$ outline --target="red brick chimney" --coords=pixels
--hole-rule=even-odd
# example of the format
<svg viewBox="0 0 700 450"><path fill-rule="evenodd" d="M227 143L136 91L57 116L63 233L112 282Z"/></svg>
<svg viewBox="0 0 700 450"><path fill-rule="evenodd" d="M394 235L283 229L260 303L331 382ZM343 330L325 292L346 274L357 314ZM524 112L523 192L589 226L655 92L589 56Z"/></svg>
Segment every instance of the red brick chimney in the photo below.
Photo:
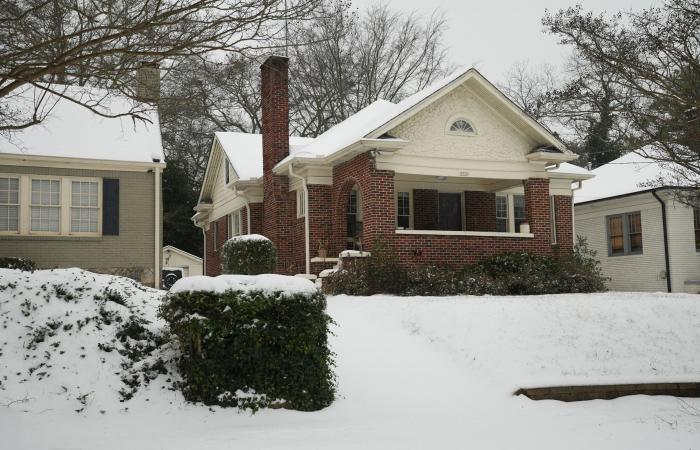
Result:
<svg viewBox="0 0 700 450"><path fill-rule="evenodd" d="M298 273L298 268L292 267L293 256L292 241L292 220L290 203L289 182L287 175L275 175L272 170L275 165L289 154L288 58L279 56L271 56L261 65L261 87L263 174L264 201L263 206L263 234L273 241L278 251L277 273Z"/></svg>

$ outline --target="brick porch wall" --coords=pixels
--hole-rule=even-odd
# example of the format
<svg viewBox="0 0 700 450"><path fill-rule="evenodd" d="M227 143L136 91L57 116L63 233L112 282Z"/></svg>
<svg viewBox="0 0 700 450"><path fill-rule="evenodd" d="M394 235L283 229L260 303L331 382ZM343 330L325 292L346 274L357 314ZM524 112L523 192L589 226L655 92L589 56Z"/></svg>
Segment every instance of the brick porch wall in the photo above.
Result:
<svg viewBox="0 0 700 450"><path fill-rule="evenodd" d="M223 245L228 239L228 215L220 218L216 221L211 223L209 228L206 232L206 246L205 250L206 256L206 266L204 269L204 274L210 276L216 276L221 274L221 267L220 250ZM214 241L214 228L217 227L217 242Z"/></svg>
<svg viewBox="0 0 700 450"><path fill-rule="evenodd" d="M560 196L554 196L554 200L556 227L557 243L556 250L559 256L570 254L573 250L573 242L574 238L573 233L573 222L572 197L558 195Z"/></svg>
<svg viewBox="0 0 700 450"><path fill-rule="evenodd" d="M389 239L393 237L395 228L394 175L393 171L376 170L374 159L366 152L336 166L333 171L332 201L332 241L329 247L329 255L337 254L345 248L346 240L346 210L349 193L354 185L358 185L362 202L363 230L362 237L364 249L371 251L372 243L379 239Z"/></svg>
<svg viewBox="0 0 700 450"><path fill-rule="evenodd" d="M496 194L482 191L464 191L466 219L466 231L496 231Z"/></svg>
<svg viewBox="0 0 700 450"><path fill-rule="evenodd" d="M437 190L423 189L413 189L413 212L414 221L413 228L419 230L434 230L438 228L438 217L439 195Z"/></svg>

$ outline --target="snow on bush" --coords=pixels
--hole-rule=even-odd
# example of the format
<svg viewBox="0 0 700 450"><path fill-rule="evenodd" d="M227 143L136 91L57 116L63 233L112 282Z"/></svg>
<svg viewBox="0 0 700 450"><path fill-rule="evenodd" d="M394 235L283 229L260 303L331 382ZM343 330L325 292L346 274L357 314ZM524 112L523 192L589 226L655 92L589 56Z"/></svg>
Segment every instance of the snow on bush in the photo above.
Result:
<svg viewBox="0 0 700 450"><path fill-rule="evenodd" d="M31 411L41 411L47 409L84 411L89 408L103 412L109 409L121 408L138 390L160 374L167 373L166 363L159 346L165 342L158 331L162 323L156 316L161 295L159 291L145 287L128 278L96 274L78 269L61 269L30 272L7 269L0 269L0 401L0 405L14 406Z"/></svg>
<svg viewBox="0 0 700 450"><path fill-rule="evenodd" d="M308 279L274 274L263 274L259 275L221 275L216 277L202 276L195 276L183 278L177 281L170 290L171 293L204 291L216 293L222 293L229 290L248 292L255 291L261 291L269 294L280 293L284 295L312 294L317 291L316 285Z"/></svg>
<svg viewBox="0 0 700 450"><path fill-rule="evenodd" d="M222 251L222 272L228 274L233 274L254 275L274 272L277 262L277 251L273 243L267 238L261 235L255 234L237 236L230 239L224 244Z"/></svg>
<svg viewBox="0 0 700 450"><path fill-rule="evenodd" d="M316 410L326 407L333 401L335 389L332 354L328 346L329 327L332 322L326 311L326 298L309 279L267 274L254 276L226 275L215 277L193 277L180 280L172 288L161 309L162 316L169 322L172 333L178 338L181 355L179 370L184 380L180 385L186 400L212 405L231 406L255 410L265 407L281 407L300 410Z"/></svg>

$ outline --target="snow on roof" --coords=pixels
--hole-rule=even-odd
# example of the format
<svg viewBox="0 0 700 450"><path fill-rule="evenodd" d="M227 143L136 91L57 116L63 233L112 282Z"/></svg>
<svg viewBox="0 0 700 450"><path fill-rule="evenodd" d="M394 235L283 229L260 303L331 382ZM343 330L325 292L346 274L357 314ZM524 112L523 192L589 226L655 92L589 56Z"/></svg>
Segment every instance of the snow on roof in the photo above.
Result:
<svg viewBox="0 0 700 450"><path fill-rule="evenodd" d="M51 93L47 94L41 104L47 116L41 123L9 134L0 134L0 154L17 154L21 155L78 158L118 161L143 162L164 161L158 113L147 104L137 102L116 91L88 87L51 85L54 90L65 89L65 93L86 103L100 103L94 108L108 114L118 114L137 111L152 122L146 123L128 116L113 118L103 117L76 103ZM31 86L18 95L3 99L3 109L16 111L25 116L33 111L35 102L44 91Z"/></svg>
<svg viewBox="0 0 700 450"><path fill-rule="evenodd" d="M320 135L311 143L296 153L293 153L281 160L279 164L283 164L295 157L306 157L311 158L328 156L358 141L382 124L385 119L393 114L397 105L384 100L377 100Z"/></svg>
<svg viewBox="0 0 700 450"><path fill-rule="evenodd" d="M560 163L559 168L549 170L549 172L561 174L584 175L588 176L592 176L593 174L592 172L582 167L569 163Z"/></svg>
<svg viewBox="0 0 700 450"><path fill-rule="evenodd" d="M216 132L215 136L239 178L243 180L263 177L262 134L257 134L238 132ZM314 141L314 138L290 136L290 154L295 154L302 148Z"/></svg>
<svg viewBox="0 0 700 450"><path fill-rule="evenodd" d="M653 182L660 177L669 177L673 172L669 166L643 156L637 153L631 152L609 163L599 167L590 172L596 176L592 180L584 181L581 189L575 192L575 204L643 191L650 189L645 183Z"/></svg>
<svg viewBox="0 0 700 450"><path fill-rule="evenodd" d="M262 291L269 294L280 292L286 295L305 294L314 294L318 289L313 282L305 278L273 274L263 274L261 275L220 275L216 277L202 276L195 276L183 278L177 281L170 290L171 293L204 291L218 293L222 293L230 290L247 292L256 291Z"/></svg>

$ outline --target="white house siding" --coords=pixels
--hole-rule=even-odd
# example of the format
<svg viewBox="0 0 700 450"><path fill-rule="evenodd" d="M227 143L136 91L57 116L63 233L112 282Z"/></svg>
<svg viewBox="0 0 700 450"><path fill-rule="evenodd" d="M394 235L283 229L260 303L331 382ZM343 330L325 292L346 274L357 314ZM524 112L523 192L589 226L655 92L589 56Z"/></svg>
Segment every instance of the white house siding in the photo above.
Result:
<svg viewBox="0 0 700 450"><path fill-rule="evenodd" d="M469 89L462 85L432 104L389 132L393 136L409 140L409 144L397 152L402 155L426 156L426 149L430 150L430 156L441 158L460 158L496 161L527 161L525 155L537 144L516 129ZM477 132L474 136L456 136L447 132L450 122L459 118L463 118L469 120Z"/></svg>
<svg viewBox="0 0 700 450"><path fill-rule="evenodd" d="M670 199L667 202L667 214L670 255L672 288L673 292L681 292L696 293L700 292L700 285L685 285L686 280L700 280L700 253L695 250L694 226L692 209Z"/></svg>
<svg viewBox="0 0 700 450"><path fill-rule="evenodd" d="M223 152L219 150L215 155L216 158L221 158L221 162L213 180L212 191L212 210L209 221L214 221L239 209L244 207L246 202L241 198L236 196L234 191L225 185L225 159L223 156ZM230 180L234 179L234 172L230 171Z"/></svg>
<svg viewBox="0 0 700 450"><path fill-rule="evenodd" d="M575 233L587 238L590 248L597 251L602 268L606 276L611 278L609 288L616 291L667 291L667 283L665 279L665 263L660 203L649 193L614 199L606 200L575 206ZM643 244L643 253L638 255L608 257L608 252L606 216L636 211L641 211Z"/></svg>

